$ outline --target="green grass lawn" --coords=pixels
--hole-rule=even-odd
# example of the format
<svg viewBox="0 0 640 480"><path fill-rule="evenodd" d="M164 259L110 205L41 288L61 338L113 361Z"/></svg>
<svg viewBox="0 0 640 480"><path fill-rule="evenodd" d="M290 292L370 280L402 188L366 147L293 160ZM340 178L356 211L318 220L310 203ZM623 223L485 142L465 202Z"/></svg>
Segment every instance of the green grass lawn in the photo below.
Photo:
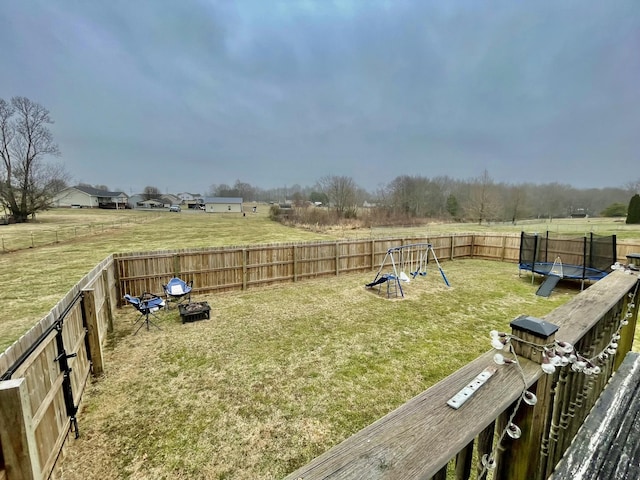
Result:
<svg viewBox="0 0 640 480"><path fill-rule="evenodd" d="M106 353L106 374L88 388L80 417L81 438L72 441L63 464L66 478L274 479L282 477L401 404L490 348L488 331L508 329L509 321L521 314L541 317L573 296L577 289L562 287L549 298L537 297L529 277L518 278L517 265L464 259L444 264L452 288L447 288L436 270L408 285L405 300L385 300L363 287L373 276L361 274L203 297L212 307L212 319L183 324L176 309L160 314L160 330L143 330L132 336L135 309L122 309L118 315L115 334Z"/></svg>

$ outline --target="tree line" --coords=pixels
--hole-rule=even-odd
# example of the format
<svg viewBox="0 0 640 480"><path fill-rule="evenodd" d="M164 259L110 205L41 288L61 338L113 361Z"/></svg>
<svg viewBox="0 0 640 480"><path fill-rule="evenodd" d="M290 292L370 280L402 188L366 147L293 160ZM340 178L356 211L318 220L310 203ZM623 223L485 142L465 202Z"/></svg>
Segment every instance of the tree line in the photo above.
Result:
<svg viewBox="0 0 640 480"><path fill-rule="evenodd" d="M320 179L312 186L303 187L299 185L265 190L238 179L232 187L226 184L211 185L208 196L242 197L246 201L267 202L280 205L289 203L300 210L310 206L324 206L332 215L328 220L352 219L363 215L363 206L382 220L396 221L402 219L432 218L483 223L495 221L516 221L520 219L578 216L625 216L629 209L631 221L636 217L637 202L632 205L630 199L640 193L640 179L620 187L577 189L568 184L552 183L539 185L530 183L511 184L495 182L489 171L484 170L476 177L464 180L443 176L435 177L400 175L371 193L360 187L352 177L329 175ZM10 213L16 222L25 222L39 211L50 209L55 194L67 186L70 177L61 164L52 161L61 154L48 127L53 121L47 108L25 97L13 97L9 102L0 97L0 201L5 211ZM146 186L144 196L152 199L161 192L156 187Z"/></svg>
<svg viewBox="0 0 640 480"><path fill-rule="evenodd" d="M567 184L557 183L541 184L525 183L515 184L496 182L486 169L479 176L464 180L455 179L447 176L434 177L399 175L373 193L359 187L353 178L342 176L326 176L310 187L293 186L275 189L265 190L238 180L235 185L211 185L210 196L237 196L249 201L289 203L296 207L304 207L318 202L330 208L338 218L354 218L362 214L364 205L377 212L378 216L403 219L432 218L483 223L498 221L514 222L521 219L598 216L618 217L626 215L630 199L640 188L640 180L618 187L579 189Z"/></svg>

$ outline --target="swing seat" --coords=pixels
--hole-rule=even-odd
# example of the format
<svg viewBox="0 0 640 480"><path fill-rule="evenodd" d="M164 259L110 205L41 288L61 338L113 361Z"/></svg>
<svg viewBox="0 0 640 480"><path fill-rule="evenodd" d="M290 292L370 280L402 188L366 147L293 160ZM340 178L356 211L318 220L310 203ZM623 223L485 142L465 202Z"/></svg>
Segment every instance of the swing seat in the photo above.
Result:
<svg viewBox="0 0 640 480"><path fill-rule="evenodd" d="M406 275L406 273L402 271L402 273L401 271L398 278L402 281L408 283L410 282L410 278Z"/></svg>

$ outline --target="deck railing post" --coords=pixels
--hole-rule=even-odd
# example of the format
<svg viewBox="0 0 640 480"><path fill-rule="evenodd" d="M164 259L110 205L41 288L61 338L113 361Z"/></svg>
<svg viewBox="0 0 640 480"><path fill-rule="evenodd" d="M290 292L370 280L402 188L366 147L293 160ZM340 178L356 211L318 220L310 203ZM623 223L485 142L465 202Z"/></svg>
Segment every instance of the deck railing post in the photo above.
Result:
<svg viewBox="0 0 640 480"><path fill-rule="evenodd" d="M513 418L513 423L520 427L522 434L520 438L514 441L505 436L504 449L500 452L495 479L499 480L520 479L541 479L539 467L542 462L542 448L543 440L547 432L553 405L552 391L555 387L557 374L552 375L544 375L536 384L535 394L538 400L535 406L531 407L522 404ZM555 333L559 327L543 320L527 316L521 316L511 322L512 332L512 343L514 351L518 356L542 364L542 351L543 347L555 341Z"/></svg>

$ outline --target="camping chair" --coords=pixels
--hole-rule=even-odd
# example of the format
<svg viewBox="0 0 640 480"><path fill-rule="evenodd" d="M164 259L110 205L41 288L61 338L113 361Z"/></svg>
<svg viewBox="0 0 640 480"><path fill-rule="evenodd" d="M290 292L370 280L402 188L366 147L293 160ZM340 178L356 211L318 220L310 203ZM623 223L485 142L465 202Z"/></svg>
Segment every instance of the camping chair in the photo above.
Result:
<svg viewBox="0 0 640 480"><path fill-rule="evenodd" d="M124 299L135 308L141 314L134 323L134 327L139 321L143 320L134 333L134 336L145 323L148 331L150 323L161 331L160 327L150 320L150 314L157 318L154 312L165 306L165 300L155 294L144 293L139 297L135 297L128 294L124 294Z"/></svg>
<svg viewBox="0 0 640 480"><path fill-rule="evenodd" d="M165 294L167 310L168 308L169 301L173 301L179 304L184 302L189 303L191 302L192 281L186 282L178 277L173 277L163 287Z"/></svg>

